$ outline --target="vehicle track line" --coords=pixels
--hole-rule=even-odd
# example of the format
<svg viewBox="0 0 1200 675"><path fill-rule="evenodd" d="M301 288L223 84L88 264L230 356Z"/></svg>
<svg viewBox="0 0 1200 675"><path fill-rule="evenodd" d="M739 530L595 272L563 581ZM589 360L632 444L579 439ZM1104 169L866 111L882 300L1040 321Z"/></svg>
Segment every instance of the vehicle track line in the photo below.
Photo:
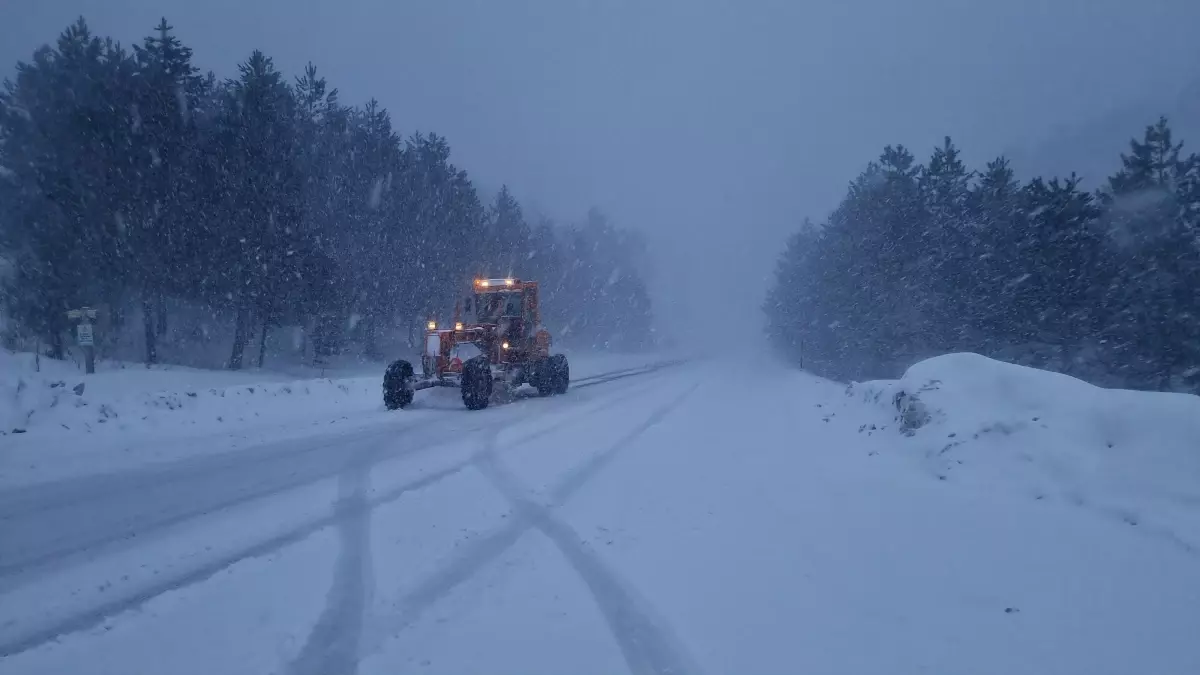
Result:
<svg viewBox="0 0 1200 675"><path fill-rule="evenodd" d="M269 443L255 451L233 450L207 454L124 471L99 473L0 490L0 522L28 512L60 508L107 495L114 491L135 490L147 483L162 484L180 480L191 481L202 475L215 474L321 451L345 444L345 436L330 435L324 442L297 448L295 440ZM684 363L676 360L588 376L572 383L573 388L584 388L639 375L648 374ZM405 423L363 433L360 440L367 441L377 438L390 438L410 428L422 426L422 420L405 420L397 415L396 420ZM482 427L472 427L464 431L475 431Z"/></svg>
<svg viewBox="0 0 1200 675"><path fill-rule="evenodd" d="M0 564L0 593L86 561L80 559L87 554L98 556L121 550L128 546L154 540L160 534L181 524L321 481L336 475L337 470L329 471L321 469L316 472L297 475L282 481L249 488L231 497L185 509L172 515L161 514L152 521L132 524L119 531L97 535L88 539L61 546L40 555ZM388 438L376 438L372 451L388 442ZM453 441L444 441L423 447L430 449L447 445Z"/></svg>
<svg viewBox="0 0 1200 675"><path fill-rule="evenodd" d="M162 579L141 589L98 605L86 611L48 622L44 625L30 628L7 637L0 636L0 658L16 655L66 635L90 629L112 616L135 608L162 594L204 581L239 562L269 555L280 549L299 542L357 511L349 507L340 513L336 512L308 523L220 556L179 575ZM363 508L369 511L398 499L408 493L429 487L458 473L472 464L473 458L453 464L391 489L367 501ZM609 398L578 412L588 414L626 400ZM515 445L548 433L554 428L538 430L511 443ZM523 416L517 419L506 421L501 429L526 421L529 417ZM571 423L576 416L572 416L555 424L554 429ZM384 457L373 463L371 467L394 457Z"/></svg>
<svg viewBox="0 0 1200 675"><path fill-rule="evenodd" d="M67 634L83 631L95 627L111 616L134 609L160 595L204 581L239 562L267 556L287 546L301 541L352 513L348 508L339 513L332 513L301 526L213 559L184 573L149 585L137 591L98 605L87 611L28 630L13 637L7 637L0 641L0 658L18 654ZM398 499L407 493L419 490L434 484L462 470L463 466L452 466L434 472L393 489L368 501L365 508L371 509Z"/></svg>
<svg viewBox="0 0 1200 675"><path fill-rule="evenodd" d="M372 458L364 458L349 464L339 477L338 530L340 547L324 609L297 657L289 666L289 671L301 675L353 675L357 670L357 659L366 607L373 592L370 506L367 497Z"/></svg>
<svg viewBox="0 0 1200 675"><path fill-rule="evenodd" d="M359 662L357 649L362 642L364 615L362 603L351 607L346 606L347 599L336 594L335 585L321 619L306 641L299 657L289 665L287 672L296 675L322 675L326 673L342 673L350 675L357 672ZM569 418L523 436L510 445L518 445L550 433L570 424L580 417L592 414L629 400L614 396L602 400L597 405L589 406L583 414L572 414ZM494 453L499 434L525 419L492 430L483 448L464 461L450 467L455 473L476 464L480 458ZM470 576L474 571L469 567L459 566L446 570L443 583L429 589L433 601L441 596L443 584L449 584L446 591ZM515 542L514 534L519 537L525 530L499 532L499 536L483 538L482 546L486 549L502 552ZM629 376L624 375L591 383L599 384ZM346 616L350 612L358 612L352 619ZM343 551L349 546L343 539ZM356 650L351 655L348 650L352 647Z"/></svg>
<svg viewBox="0 0 1200 675"><path fill-rule="evenodd" d="M552 507L536 503L524 494L518 481L502 465L493 453L481 458L480 469L507 498L521 517L549 539L587 586L626 662L632 675L653 675L699 673L695 663L664 622L654 619L646 601L642 598L594 553L582 543L582 539L572 527L553 513ZM560 494L568 495L584 484L585 480L565 481ZM602 464L592 463L589 471L581 471L576 474L586 477L594 474ZM658 420L652 420L643 427L653 426Z"/></svg>
<svg viewBox="0 0 1200 675"><path fill-rule="evenodd" d="M0 593L76 564L83 554L103 555L129 544L136 538L138 544L158 533L192 520L320 481L335 476L341 467L318 467L307 473L245 489L228 498L207 502L171 515L163 514L150 522L132 523L115 532L94 535L87 539L64 545L36 556L0 561ZM331 442L296 450L276 452L264 457L256 453L242 456L247 461L210 467L199 475L181 474L173 469L167 477L159 472L117 480L115 487L106 487L103 492L92 489L91 500L116 492L142 492L149 486L156 490L183 477L192 480L214 477L229 471L243 471L246 467L328 451L339 443ZM381 461L408 456L417 456L462 439L445 437L445 432L427 430L417 440L406 438L406 446L381 454L371 451ZM656 372L675 363L665 364L598 375L584 381L576 388L584 388ZM80 499L68 504L57 502L43 504L43 508L18 509L16 514L6 511L0 522L32 512L78 508ZM393 440L396 430L391 428L366 435L362 440L382 444ZM474 433L488 428L486 424L455 430L460 433ZM532 410L528 415L507 423L501 430L535 414ZM423 439L428 437L443 440L432 442ZM42 495L40 501L44 501L50 496Z"/></svg>
<svg viewBox="0 0 1200 675"><path fill-rule="evenodd" d="M360 658L380 650L385 642L412 624L430 607L512 547L524 533L539 526L537 520L527 509L515 505L513 518L506 524L476 539L391 604L398 609L393 616L378 617L373 623L368 622ZM682 394L657 409L643 422L594 457L587 465L592 468L571 474L550 492L557 497L552 503L537 508L550 509L561 505L607 462L596 457L616 454L665 418L683 403L699 385L694 385ZM627 647L634 650L630 666L640 668L647 663L679 666L687 664L682 651L673 648L666 637L658 641L652 655L645 654L633 644L621 644L622 640L637 638L627 630L627 616L645 616L633 610L632 600L625 602L630 597L616 590L603 601L602 612L606 606L614 611L613 620L620 620L613 634L624 651ZM611 590L611 576L600 573L599 592L605 593ZM483 458L495 455L495 450L490 448L479 454L475 462L486 475ZM637 626L654 625L650 623L634 621ZM528 498L522 497L518 504L530 503ZM595 568L587 567L589 575ZM652 637L661 635L656 631Z"/></svg>

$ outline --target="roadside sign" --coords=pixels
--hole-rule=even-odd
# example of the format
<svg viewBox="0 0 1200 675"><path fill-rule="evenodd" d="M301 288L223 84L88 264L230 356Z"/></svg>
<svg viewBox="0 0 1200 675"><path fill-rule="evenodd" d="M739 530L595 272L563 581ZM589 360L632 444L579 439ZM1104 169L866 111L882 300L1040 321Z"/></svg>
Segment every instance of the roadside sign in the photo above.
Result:
<svg viewBox="0 0 1200 675"><path fill-rule="evenodd" d="M76 328L77 344L82 348L85 358L85 372L91 374L95 372L94 367L95 353L93 327L92 321L96 319L98 315L97 310L89 307L69 310L66 314L69 319L78 322Z"/></svg>

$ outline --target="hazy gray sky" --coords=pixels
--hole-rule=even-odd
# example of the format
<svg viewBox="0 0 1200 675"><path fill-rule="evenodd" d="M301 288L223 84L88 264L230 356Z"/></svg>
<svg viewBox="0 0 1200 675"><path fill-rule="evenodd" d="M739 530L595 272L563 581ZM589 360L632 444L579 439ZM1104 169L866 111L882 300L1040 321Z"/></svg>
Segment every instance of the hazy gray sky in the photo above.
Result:
<svg viewBox="0 0 1200 675"><path fill-rule="evenodd" d="M399 131L436 131L449 137L458 162L488 191L506 181L529 208L567 220L598 204L620 223L646 232L658 257L660 314L674 320L710 316L755 327L762 292L784 238L805 214L820 218L837 202L851 177L887 143L905 143L922 156L946 134L955 137L973 163L1037 138L1052 127L1087 120L1129 101L1171 97L1183 82L1200 74L1200 0L425 0L0 0L0 62L8 69L82 13L97 32L133 43L165 15L196 53L197 65L228 77L253 48L261 48L291 75L311 59L349 103L375 96L388 108Z"/></svg>

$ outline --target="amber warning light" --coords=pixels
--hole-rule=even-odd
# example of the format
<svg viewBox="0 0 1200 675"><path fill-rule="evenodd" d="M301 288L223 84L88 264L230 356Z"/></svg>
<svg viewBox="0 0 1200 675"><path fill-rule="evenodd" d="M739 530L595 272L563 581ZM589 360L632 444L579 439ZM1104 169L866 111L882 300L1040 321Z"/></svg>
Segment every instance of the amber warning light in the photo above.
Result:
<svg viewBox="0 0 1200 675"><path fill-rule="evenodd" d="M475 285L484 288L488 288L496 286L514 286L516 280L512 278L506 278L502 279L475 279Z"/></svg>

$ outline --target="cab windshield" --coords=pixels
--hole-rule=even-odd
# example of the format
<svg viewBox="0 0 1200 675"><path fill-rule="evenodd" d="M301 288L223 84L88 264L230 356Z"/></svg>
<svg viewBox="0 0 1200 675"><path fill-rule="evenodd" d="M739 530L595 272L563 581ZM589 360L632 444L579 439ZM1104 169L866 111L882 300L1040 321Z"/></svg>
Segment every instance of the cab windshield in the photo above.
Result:
<svg viewBox="0 0 1200 675"><path fill-rule="evenodd" d="M475 295L476 318L479 323L496 323L502 318L517 318L521 317L522 301L522 294L518 291L511 291L507 292L483 293Z"/></svg>

